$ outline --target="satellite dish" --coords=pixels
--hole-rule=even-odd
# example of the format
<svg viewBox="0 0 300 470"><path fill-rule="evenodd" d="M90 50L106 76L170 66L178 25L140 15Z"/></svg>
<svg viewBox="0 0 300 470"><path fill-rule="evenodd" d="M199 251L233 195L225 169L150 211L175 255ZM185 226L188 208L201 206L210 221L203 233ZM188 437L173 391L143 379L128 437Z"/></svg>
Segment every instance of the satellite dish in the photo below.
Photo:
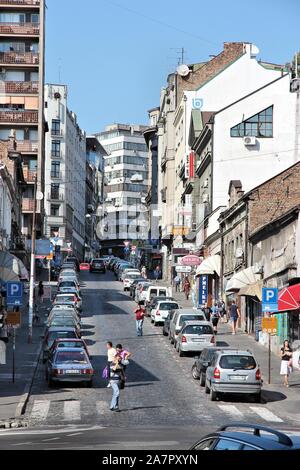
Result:
<svg viewBox="0 0 300 470"><path fill-rule="evenodd" d="M190 74L190 70L188 66L184 64L177 66L177 74L183 77L185 77L189 75Z"/></svg>
<svg viewBox="0 0 300 470"><path fill-rule="evenodd" d="M256 57L259 53L260 51L258 47L256 45L252 44L251 45L251 55L252 57Z"/></svg>
<svg viewBox="0 0 300 470"><path fill-rule="evenodd" d="M42 201L44 199L44 195L41 191L37 191L36 198L38 201Z"/></svg>

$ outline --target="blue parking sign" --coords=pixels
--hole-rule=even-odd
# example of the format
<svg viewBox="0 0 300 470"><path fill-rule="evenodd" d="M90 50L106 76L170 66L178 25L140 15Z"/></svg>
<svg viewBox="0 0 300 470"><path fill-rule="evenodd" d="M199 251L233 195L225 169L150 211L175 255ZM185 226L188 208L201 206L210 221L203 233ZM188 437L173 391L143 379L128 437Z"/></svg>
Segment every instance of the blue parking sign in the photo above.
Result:
<svg viewBox="0 0 300 470"><path fill-rule="evenodd" d="M20 282L7 282L7 305L10 306L20 306L22 305L23 297L23 284Z"/></svg>
<svg viewBox="0 0 300 470"><path fill-rule="evenodd" d="M278 310L278 288L263 288L262 291L262 311L265 312L277 312Z"/></svg>

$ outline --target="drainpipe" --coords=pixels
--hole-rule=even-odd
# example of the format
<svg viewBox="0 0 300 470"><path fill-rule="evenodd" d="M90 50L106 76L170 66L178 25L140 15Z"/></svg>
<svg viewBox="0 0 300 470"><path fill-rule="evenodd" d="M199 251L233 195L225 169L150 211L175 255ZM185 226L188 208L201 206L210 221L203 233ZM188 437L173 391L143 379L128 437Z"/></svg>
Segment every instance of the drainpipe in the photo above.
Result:
<svg viewBox="0 0 300 470"><path fill-rule="evenodd" d="M224 257L224 243L223 232L223 228L221 224L220 223L221 242L221 250L220 257L221 255L220 272L220 286L221 298L225 301L224 295L225 293L223 292L224 288L223 276L224 270L224 265L223 261Z"/></svg>

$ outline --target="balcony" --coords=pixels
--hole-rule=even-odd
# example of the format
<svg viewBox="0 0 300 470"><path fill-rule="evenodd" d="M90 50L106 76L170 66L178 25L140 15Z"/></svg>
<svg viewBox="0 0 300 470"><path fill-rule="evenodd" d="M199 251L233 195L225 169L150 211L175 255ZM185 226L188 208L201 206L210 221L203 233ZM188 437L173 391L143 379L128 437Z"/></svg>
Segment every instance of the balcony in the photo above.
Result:
<svg viewBox="0 0 300 470"><path fill-rule="evenodd" d="M18 36L39 36L40 32L40 25L37 23L0 23L0 35L11 36L9 35Z"/></svg>
<svg viewBox="0 0 300 470"><path fill-rule="evenodd" d="M4 6L23 7L29 7L33 6L34 7L39 7L40 5L40 0L0 0L0 6Z"/></svg>
<svg viewBox="0 0 300 470"><path fill-rule="evenodd" d="M38 82L16 81L9 81L7 82L0 82L0 93L5 94L38 94L39 92L39 84Z"/></svg>
<svg viewBox="0 0 300 470"><path fill-rule="evenodd" d="M182 181L184 181L186 178L186 167L185 163L183 163L180 168L179 172L179 176Z"/></svg>
<svg viewBox="0 0 300 470"><path fill-rule="evenodd" d="M201 159L197 163L196 173L199 178L210 163L211 163L212 159L212 155L210 150L209 150L202 156L201 154Z"/></svg>
<svg viewBox="0 0 300 470"><path fill-rule="evenodd" d="M51 158L56 159L62 159L62 152L60 151L51 151Z"/></svg>
<svg viewBox="0 0 300 470"><path fill-rule="evenodd" d="M38 111L29 111L23 110L25 111L0 111L0 123L19 124L17 123L24 124L38 124Z"/></svg>
<svg viewBox="0 0 300 470"><path fill-rule="evenodd" d="M33 212L34 210L34 199L24 198L22 201L22 212Z"/></svg>
<svg viewBox="0 0 300 470"><path fill-rule="evenodd" d="M51 179L62 179L62 172L58 171L51 171Z"/></svg>
<svg viewBox="0 0 300 470"><path fill-rule="evenodd" d="M56 192L52 192L48 193L48 197L47 200L51 202L54 201L54 202L56 201L63 202L64 200L64 194L60 193L55 191Z"/></svg>
<svg viewBox="0 0 300 470"><path fill-rule="evenodd" d="M25 166L24 165L23 170L24 178L27 183L35 183L35 181L37 177L37 171L35 170L29 170L29 168Z"/></svg>
<svg viewBox="0 0 300 470"><path fill-rule="evenodd" d="M0 65L4 64L25 65L31 65L38 66L39 64L39 53L25 52L19 52L11 51L9 52L0 52Z"/></svg>
<svg viewBox="0 0 300 470"><path fill-rule="evenodd" d="M63 133L62 129L51 129L51 136L56 137L63 137Z"/></svg>
<svg viewBox="0 0 300 470"><path fill-rule="evenodd" d="M38 153L38 142L36 141L31 141L27 140L29 141L17 141L16 143L17 145L15 150L18 152L23 153L28 153L32 154L34 153Z"/></svg>

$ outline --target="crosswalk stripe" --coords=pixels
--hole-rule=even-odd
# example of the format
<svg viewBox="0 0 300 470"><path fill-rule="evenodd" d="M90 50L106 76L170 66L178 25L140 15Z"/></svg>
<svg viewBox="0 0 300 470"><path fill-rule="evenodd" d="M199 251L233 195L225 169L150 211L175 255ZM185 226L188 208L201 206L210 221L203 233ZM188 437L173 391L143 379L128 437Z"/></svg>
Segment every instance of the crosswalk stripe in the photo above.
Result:
<svg viewBox="0 0 300 470"><path fill-rule="evenodd" d="M48 400L41 401L39 400L35 400L34 403L31 414L31 419L42 421L46 420L50 407L50 401Z"/></svg>
<svg viewBox="0 0 300 470"><path fill-rule="evenodd" d="M80 420L81 418L80 408L81 402L79 401L71 401L67 402L64 402L64 419L69 421L73 421Z"/></svg>
<svg viewBox="0 0 300 470"><path fill-rule="evenodd" d="M229 414L235 418L239 418L243 417L243 413L240 412L236 406L232 405L218 405L219 408L227 414Z"/></svg>
<svg viewBox="0 0 300 470"><path fill-rule="evenodd" d="M262 418L267 421L276 422L282 422L284 421L269 410L265 408L259 407L250 407L250 409L260 416Z"/></svg>

